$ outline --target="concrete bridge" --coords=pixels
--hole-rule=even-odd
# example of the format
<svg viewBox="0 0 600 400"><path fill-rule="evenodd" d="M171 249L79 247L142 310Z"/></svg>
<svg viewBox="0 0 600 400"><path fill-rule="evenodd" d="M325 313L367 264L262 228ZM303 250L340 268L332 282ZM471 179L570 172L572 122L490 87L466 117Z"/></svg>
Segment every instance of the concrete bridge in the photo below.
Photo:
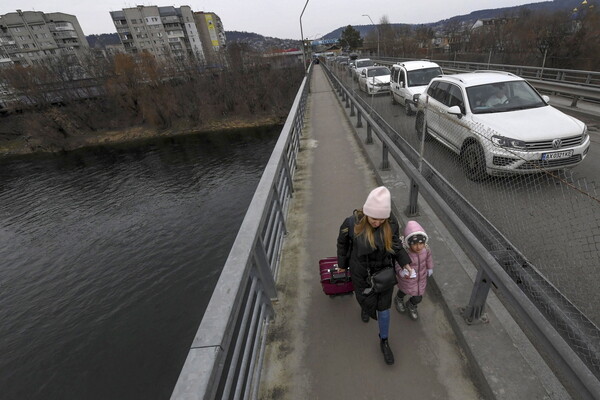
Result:
<svg viewBox="0 0 600 400"><path fill-rule="evenodd" d="M361 322L359 308L353 295L331 298L322 292L318 272L318 259L335 255L338 229L343 219L362 206L369 191L378 185L386 185L392 193L396 213L403 225L408 219L403 212L409 203L411 180L394 162L381 166L382 143L370 140L372 127L353 123L352 112L330 85L322 65L313 65L312 79L300 91L293 108L299 111L288 119L282 133L296 131L297 135L280 139L258 187L214 293L173 393L172 399L246 398L277 399L557 399L600 398L599 381L585 370L574 379L564 370L550 367L496 296L491 292L485 302L484 316L473 323L467 323L461 313L469 302L478 271L430 206L420 198L417 220L428 232L436 266L423 301L419 306L419 320L415 322L391 309L390 344L397 361L392 366L386 365L380 352L377 321Z"/></svg>

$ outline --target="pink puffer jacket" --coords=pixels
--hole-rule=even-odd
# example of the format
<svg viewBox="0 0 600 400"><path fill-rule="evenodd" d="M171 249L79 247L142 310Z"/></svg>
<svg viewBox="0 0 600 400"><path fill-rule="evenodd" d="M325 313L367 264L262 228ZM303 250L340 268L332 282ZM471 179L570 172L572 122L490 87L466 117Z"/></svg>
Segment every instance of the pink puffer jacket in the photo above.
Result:
<svg viewBox="0 0 600 400"><path fill-rule="evenodd" d="M427 244L418 254L411 251L408 245L408 240L412 235L420 234L427 237L426 233L418 222L414 221L408 221L405 228L404 233L403 244L412 261L410 265L416 272L416 278L412 278L401 276L402 266L396 264L395 268L398 281L398 288L403 292L411 296L423 296L427 285L428 271L433 269L433 261L431 251Z"/></svg>

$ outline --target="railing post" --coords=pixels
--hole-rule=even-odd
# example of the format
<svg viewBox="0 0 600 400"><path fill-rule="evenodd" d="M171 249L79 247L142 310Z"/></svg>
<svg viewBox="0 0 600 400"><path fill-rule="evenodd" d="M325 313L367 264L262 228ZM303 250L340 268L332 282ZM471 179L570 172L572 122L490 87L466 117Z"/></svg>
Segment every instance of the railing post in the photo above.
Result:
<svg viewBox="0 0 600 400"><path fill-rule="evenodd" d="M345 92L344 91L345 96L345 100L346 104L345 103L345 108L349 108L350 106L350 101L349 94Z"/></svg>
<svg viewBox="0 0 600 400"><path fill-rule="evenodd" d="M418 186L414 179L411 179L411 182L409 198L409 203L405 211L405 215L409 217L414 217L419 215L418 202L419 187Z"/></svg>
<svg viewBox="0 0 600 400"><path fill-rule="evenodd" d="M355 110L354 103L352 102L350 102L350 116L354 116L356 115Z"/></svg>
<svg viewBox="0 0 600 400"><path fill-rule="evenodd" d="M277 292L276 285L272 270L264 244L261 238L258 237L254 247L254 260L256 267L258 277L262 283L262 287L266 294L271 299L277 299Z"/></svg>
<svg viewBox="0 0 600 400"><path fill-rule="evenodd" d="M484 268L479 268L470 298L469 304L465 308L461 309L461 313L467 324L471 325L478 322L483 323L488 323L489 321L487 315L484 311L485 307L485 303L490 289L490 282L489 278L483 269Z"/></svg>
<svg viewBox="0 0 600 400"><path fill-rule="evenodd" d="M372 131L372 127L370 123L368 121L367 124L367 133L366 144L372 144L373 142Z"/></svg>
<svg viewBox="0 0 600 400"><path fill-rule="evenodd" d="M382 143L382 162L380 168L382 170L389 170L389 153L388 146L384 143Z"/></svg>
<svg viewBox="0 0 600 400"><path fill-rule="evenodd" d="M357 110L357 121L356 126L357 128L361 128L363 126L362 121L362 115L360 111L361 110Z"/></svg>

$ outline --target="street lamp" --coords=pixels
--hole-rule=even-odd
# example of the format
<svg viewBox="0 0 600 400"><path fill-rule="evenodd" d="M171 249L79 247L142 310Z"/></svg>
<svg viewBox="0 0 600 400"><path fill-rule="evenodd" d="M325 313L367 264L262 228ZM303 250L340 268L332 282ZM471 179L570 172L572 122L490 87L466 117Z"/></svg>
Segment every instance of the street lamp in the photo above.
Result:
<svg viewBox="0 0 600 400"><path fill-rule="evenodd" d="M306 71L307 70L306 61L306 52L304 43L304 39L302 23L302 16L304 12L309 1L310 0L306 0L306 2L299 19L300 19L301 39L303 55L303 69L304 67Z"/></svg>
<svg viewBox="0 0 600 400"><path fill-rule="evenodd" d="M377 27L376 25L377 33L377 57L381 56L380 55L380 33L378 25ZM368 17L372 24L373 25L375 26L375 24L373 22L373 21L369 15L365 14L361 15L364 16Z"/></svg>

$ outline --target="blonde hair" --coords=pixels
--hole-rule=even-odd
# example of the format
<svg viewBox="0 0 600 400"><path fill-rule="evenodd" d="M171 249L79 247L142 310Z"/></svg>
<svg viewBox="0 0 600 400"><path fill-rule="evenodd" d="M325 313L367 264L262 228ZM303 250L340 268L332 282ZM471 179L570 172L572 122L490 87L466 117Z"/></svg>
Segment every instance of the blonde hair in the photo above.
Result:
<svg viewBox="0 0 600 400"><path fill-rule="evenodd" d="M364 234L367 242L368 242L372 249L376 249L375 240L375 230L368 221L368 217L359 209L358 220L354 227L354 236L357 237ZM383 241L386 252L394 253L393 247L392 238L393 235L391 226L389 222L389 218L386 218L380 227L383 234Z"/></svg>

